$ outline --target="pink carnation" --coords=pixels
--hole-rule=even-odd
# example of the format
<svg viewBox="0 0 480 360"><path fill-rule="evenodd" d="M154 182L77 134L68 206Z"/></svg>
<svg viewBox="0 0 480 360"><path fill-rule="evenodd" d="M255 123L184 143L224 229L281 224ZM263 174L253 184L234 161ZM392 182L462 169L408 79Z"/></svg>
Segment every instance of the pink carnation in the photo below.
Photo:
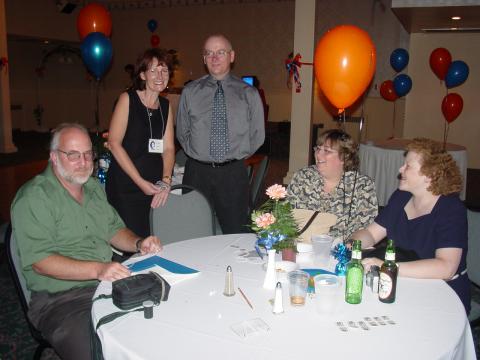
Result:
<svg viewBox="0 0 480 360"><path fill-rule="evenodd" d="M275 223L276 219L275 216L270 213L266 213L257 217L255 220L256 225L260 228L266 228L272 224Z"/></svg>
<svg viewBox="0 0 480 360"><path fill-rule="evenodd" d="M276 184L267 188L266 193L271 199L277 200L285 198L286 194L286 188L280 185Z"/></svg>

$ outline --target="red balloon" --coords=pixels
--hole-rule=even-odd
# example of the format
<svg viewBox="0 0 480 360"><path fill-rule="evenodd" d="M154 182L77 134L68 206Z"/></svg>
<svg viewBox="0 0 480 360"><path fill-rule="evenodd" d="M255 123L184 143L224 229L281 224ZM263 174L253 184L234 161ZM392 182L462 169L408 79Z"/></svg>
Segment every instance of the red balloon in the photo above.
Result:
<svg viewBox="0 0 480 360"><path fill-rule="evenodd" d="M381 84L380 89L380 93L382 97L386 100L391 101L395 101L398 97L394 89L394 85L392 80L386 80Z"/></svg>
<svg viewBox="0 0 480 360"><path fill-rule="evenodd" d="M110 37L112 28L112 23L111 16L107 9L104 6L97 3L91 3L84 7L80 12L77 19L77 28L81 41L89 34L93 32L99 32L103 33L106 37Z"/></svg>
<svg viewBox="0 0 480 360"><path fill-rule="evenodd" d="M431 69L440 80L444 80L447 73L450 65L452 61L452 58L450 53L447 49L443 48L437 48L433 50L430 56L430 61L429 59Z"/></svg>
<svg viewBox="0 0 480 360"><path fill-rule="evenodd" d="M450 93L444 97L441 107L442 108L442 112L447 122L450 123L454 121L461 113L463 109L463 99L459 94L455 93Z"/></svg>
<svg viewBox="0 0 480 360"><path fill-rule="evenodd" d="M150 42L152 47L158 47L160 43L160 39L158 35L157 34L153 34L151 37Z"/></svg>

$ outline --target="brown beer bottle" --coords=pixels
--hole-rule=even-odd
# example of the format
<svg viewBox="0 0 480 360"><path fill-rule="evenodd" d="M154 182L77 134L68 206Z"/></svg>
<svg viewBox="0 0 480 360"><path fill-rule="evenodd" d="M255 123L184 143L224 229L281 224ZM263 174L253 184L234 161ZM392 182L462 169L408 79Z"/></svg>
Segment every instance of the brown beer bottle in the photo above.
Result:
<svg viewBox="0 0 480 360"><path fill-rule="evenodd" d="M379 282L379 291L378 293L380 301L386 303L392 303L395 301L396 293L396 288L398 272L398 267L395 261L395 248L392 240L388 238L385 259L385 260L381 267L380 271Z"/></svg>

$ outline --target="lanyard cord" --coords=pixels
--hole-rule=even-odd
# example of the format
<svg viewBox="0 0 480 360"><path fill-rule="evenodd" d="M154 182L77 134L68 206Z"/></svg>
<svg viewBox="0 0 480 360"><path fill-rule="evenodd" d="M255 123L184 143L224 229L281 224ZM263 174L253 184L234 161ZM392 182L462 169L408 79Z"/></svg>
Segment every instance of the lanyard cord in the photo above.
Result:
<svg viewBox="0 0 480 360"><path fill-rule="evenodd" d="M350 222L352 207L353 202L355 193L358 171L355 171L354 184L353 183L352 195L351 193L349 208L348 213L348 217L345 222L345 226L343 230L342 237L343 242L345 242L345 233L348 227L349 222ZM345 176L345 172L344 172L342 177L343 187L344 187L343 192L343 203L342 210L343 208L343 213L345 213L346 199L346 189Z"/></svg>
<svg viewBox="0 0 480 360"><path fill-rule="evenodd" d="M150 134L150 138L153 138L153 134L151 121L151 117L153 113L153 111L150 111L146 104L146 98L145 96L145 101L141 103L143 103L146 109L147 114L149 123ZM159 100L159 107L158 109L160 112L162 123L162 139L163 139L165 132L165 123L162 108Z"/></svg>

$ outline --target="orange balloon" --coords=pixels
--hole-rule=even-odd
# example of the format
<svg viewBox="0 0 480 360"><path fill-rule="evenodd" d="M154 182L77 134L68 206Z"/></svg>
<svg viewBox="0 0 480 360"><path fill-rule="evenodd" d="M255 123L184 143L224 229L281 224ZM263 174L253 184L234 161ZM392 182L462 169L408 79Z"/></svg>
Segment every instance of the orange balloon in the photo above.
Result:
<svg viewBox="0 0 480 360"><path fill-rule="evenodd" d="M77 28L81 41L89 34L93 32L99 32L103 33L106 37L110 37L112 28L112 23L111 16L107 9L103 5L96 3L91 3L84 7L80 12L77 19Z"/></svg>
<svg viewBox="0 0 480 360"><path fill-rule="evenodd" d="M338 108L340 114L346 108L354 103L366 89L371 81L375 71L376 63L376 52L375 47L367 32L357 27L350 25L341 25L330 30L320 39L315 51L314 66L316 78L322 91L331 103Z"/></svg>

